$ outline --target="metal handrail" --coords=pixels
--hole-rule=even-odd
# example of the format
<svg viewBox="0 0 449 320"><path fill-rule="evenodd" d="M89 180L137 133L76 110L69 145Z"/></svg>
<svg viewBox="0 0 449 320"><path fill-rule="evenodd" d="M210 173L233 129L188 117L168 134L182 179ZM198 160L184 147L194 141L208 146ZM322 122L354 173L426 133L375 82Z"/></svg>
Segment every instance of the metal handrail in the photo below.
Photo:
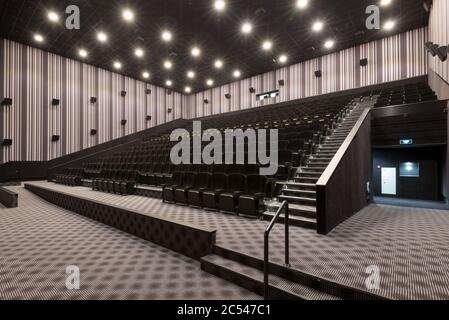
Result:
<svg viewBox="0 0 449 320"><path fill-rule="evenodd" d="M285 264L288 268L290 266L289 249L289 205L287 201L284 201L279 208L277 212L267 228L264 234L264 299L267 300L269 296L269 240L270 234L272 230L279 218L284 208L285 208Z"/></svg>

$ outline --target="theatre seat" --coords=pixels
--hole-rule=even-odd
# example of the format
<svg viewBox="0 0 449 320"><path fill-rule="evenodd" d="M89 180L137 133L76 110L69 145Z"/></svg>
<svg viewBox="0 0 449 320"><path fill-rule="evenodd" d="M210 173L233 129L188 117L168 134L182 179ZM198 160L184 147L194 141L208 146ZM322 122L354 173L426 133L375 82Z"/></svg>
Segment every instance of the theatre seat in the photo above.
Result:
<svg viewBox="0 0 449 320"><path fill-rule="evenodd" d="M208 189L203 192L202 199L202 207L207 209L218 210L219 208L219 196L226 190L228 178L225 174L218 173L212 175L210 179L210 185Z"/></svg>
<svg viewBox="0 0 449 320"><path fill-rule="evenodd" d="M187 172L183 174L183 180L181 185L176 188L175 187L174 196L175 202L181 204L187 204L187 192L191 189L193 189L196 185L196 174L192 172Z"/></svg>
<svg viewBox="0 0 449 320"><path fill-rule="evenodd" d="M261 213L263 204L263 200L267 193L267 181L266 177L258 175L248 175L246 181L244 193L239 196L238 203L238 213L243 215L254 216L259 216Z"/></svg>
<svg viewBox="0 0 449 320"><path fill-rule="evenodd" d="M188 190L187 194L188 202L189 205L197 207L202 207L202 202L203 192L208 188L210 184L211 174L209 173L201 173L197 175L196 183L193 189L189 190Z"/></svg>
<svg viewBox="0 0 449 320"><path fill-rule="evenodd" d="M245 188L245 183L246 179L244 175L238 174L233 174L228 177L228 186L225 192L221 193L219 197L219 206L220 210L226 212L235 213L237 204L238 197L242 194Z"/></svg>
<svg viewBox="0 0 449 320"><path fill-rule="evenodd" d="M174 193L175 189L181 185L182 185L183 177L183 173L181 172L175 172L172 177L170 184L163 187L163 202L174 202L175 198L174 197Z"/></svg>

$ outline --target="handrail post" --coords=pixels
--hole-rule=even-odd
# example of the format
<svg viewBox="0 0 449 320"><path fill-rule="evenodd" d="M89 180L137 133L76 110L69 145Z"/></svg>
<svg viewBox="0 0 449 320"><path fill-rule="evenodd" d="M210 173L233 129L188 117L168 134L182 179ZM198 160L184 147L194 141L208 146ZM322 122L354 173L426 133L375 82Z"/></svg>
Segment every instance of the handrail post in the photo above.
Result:
<svg viewBox="0 0 449 320"><path fill-rule="evenodd" d="M264 299L266 300L268 299L269 283L269 233L267 230L264 234Z"/></svg>
<svg viewBox="0 0 449 320"><path fill-rule="evenodd" d="M285 205L285 264L288 268L290 265L289 246L289 205L287 202Z"/></svg>

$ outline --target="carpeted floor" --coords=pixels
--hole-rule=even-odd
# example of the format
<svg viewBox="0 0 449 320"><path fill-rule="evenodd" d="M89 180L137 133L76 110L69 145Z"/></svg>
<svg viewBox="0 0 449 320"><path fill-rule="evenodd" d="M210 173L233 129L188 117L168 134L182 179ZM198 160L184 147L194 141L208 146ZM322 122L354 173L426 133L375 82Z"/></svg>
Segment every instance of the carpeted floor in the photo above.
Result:
<svg viewBox="0 0 449 320"><path fill-rule="evenodd" d="M23 188L19 187L8 187L13 191L19 193L20 201L20 208L10 209L0 206L0 300L11 299L163 299L260 299L260 297L230 283L210 275L200 270L199 263L170 251L49 204ZM71 291L66 288L66 267L73 264L80 268L81 282L81 290Z"/></svg>

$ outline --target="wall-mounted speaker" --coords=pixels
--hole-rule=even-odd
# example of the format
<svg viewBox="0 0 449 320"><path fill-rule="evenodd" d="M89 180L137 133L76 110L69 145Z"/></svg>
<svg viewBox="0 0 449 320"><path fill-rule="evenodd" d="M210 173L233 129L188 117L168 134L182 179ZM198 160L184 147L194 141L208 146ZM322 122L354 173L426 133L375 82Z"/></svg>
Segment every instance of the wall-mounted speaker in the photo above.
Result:
<svg viewBox="0 0 449 320"><path fill-rule="evenodd" d="M91 129L90 134L91 136L95 136L97 134L97 130L95 129Z"/></svg>
<svg viewBox="0 0 449 320"><path fill-rule="evenodd" d="M321 70L317 70L316 72L315 70L315 75L317 78L321 78L322 76L322 71Z"/></svg>
<svg viewBox="0 0 449 320"><path fill-rule="evenodd" d="M11 106L13 101L11 98L4 98L3 102L2 100L2 105L5 106Z"/></svg>
<svg viewBox="0 0 449 320"><path fill-rule="evenodd" d="M122 120L121 123L122 126L125 126L127 124L127 120Z"/></svg>
<svg viewBox="0 0 449 320"><path fill-rule="evenodd" d="M6 147L7 146L12 146L13 142L13 140L11 139L4 139L2 142L2 146Z"/></svg>
<svg viewBox="0 0 449 320"><path fill-rule="evenodd" d="M209 104L209 100L208 99L204 99L204 104Z"/></svg>
<svg viewBox="0 0 449 320"><path fill-rule="evenodd" d="M60 136L58 135L53 135L52 138L52 142L58 142L60 140Z"/></svg>
<svg viewBox="0 0 449 320"><path fill-rule="evenodd" d="M231 94L227 93L229 94L225 94L225 98L227 99L231 99Z"/></svg>
<svg viewBox="0 0 449 320"><path fill-rule="evenodd" d="M167 95L171 95L172 94L172 90L168 89L167 91Z"/></svg>
<svg viewBox="0 0 449 320"><path fill-rule="evenodd" d="M146 95L150 95L152 93L151 89L146 89L145 91Z"/></svg>
<svg viewBox="0 0 449 320"><path fill-rule="evenodd" d="M122 97L126 97L127 93L126 91L121 91L121 95Z"/></svg>
<svg viewBox="0 0 449 320"><path fill-rule="evenodd" d="M364 67L368 65L368 59L366 58L364 58L360 60L360 66Z"/></svg>
<svg viewBox="0 0 449 320"><path fill-rule="evenodd" d="M285 86L285 81L281 79L281 80L278 81L279 86Z"/></svg>
<svg viewBox="0 0 449 320"><path fill-rule="evenodd" d="M251 87L249 89L250 94L251 93L255 93L256 92L255 88Z"/></svg>
<svg viewBox="0 0 449 320"><path fill-rule="evenodd" d="M58 99L52 99L52 105L55 106L59 106L60 102L60 100Z"/></svg>
<svg viewBox="0 0 449 320"><path fill-rule="evenodd" d="M95 104L93 103L97 103L97 98L95 97L91 97L90 99L90 103Z"/></svg>
<svg viewBox="0 0 449 320"><path fill-rule="evenodd" d="M146 119L147 121L151 121L152 120L152 116L148 115L147 114Z"/></svg>
<svg viewBox="0 0 449 320"><path fill-rule="evenodd" d="M168 114L171 114L173 110L171 109L173 108L168 108L167 111Z"/></svg>

